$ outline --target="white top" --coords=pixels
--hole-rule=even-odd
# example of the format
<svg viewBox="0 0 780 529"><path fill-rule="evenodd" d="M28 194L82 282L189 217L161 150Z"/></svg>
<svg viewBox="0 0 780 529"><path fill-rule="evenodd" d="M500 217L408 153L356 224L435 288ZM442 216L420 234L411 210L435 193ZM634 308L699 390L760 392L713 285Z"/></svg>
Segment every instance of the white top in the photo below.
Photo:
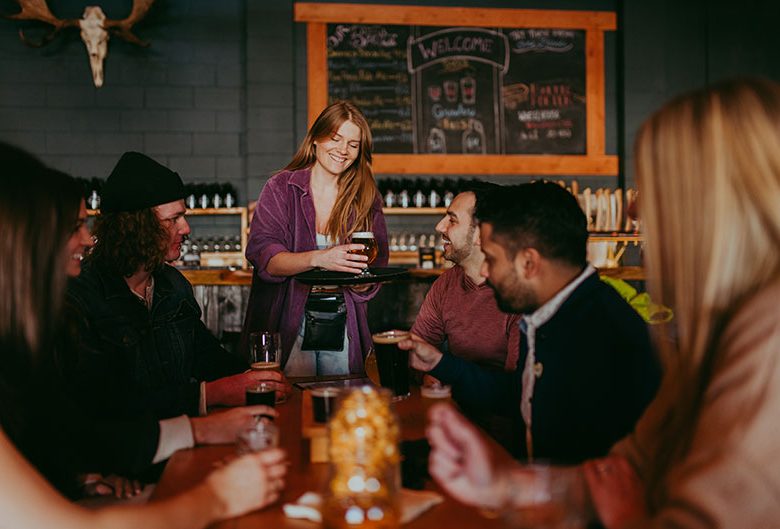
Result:
<svg viewBox="0 0 780 529"><path fill-rule="evenodd" d="M316 244L318 250L322 250L327 248L333 245L329 235L321 234L316 232Z"/></svg>

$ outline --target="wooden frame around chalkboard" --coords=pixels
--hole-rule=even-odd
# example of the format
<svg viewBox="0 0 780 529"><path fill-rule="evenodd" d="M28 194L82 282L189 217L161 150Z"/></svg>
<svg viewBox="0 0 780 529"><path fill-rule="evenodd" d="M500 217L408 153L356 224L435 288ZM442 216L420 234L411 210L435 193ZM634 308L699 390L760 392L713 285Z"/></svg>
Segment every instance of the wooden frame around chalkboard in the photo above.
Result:
<svg viewBox="0 0 780 529"><path fill-rule="evenodd" d="M424 154L373 154L373 168L377 174L527 174L552 175L618 175L618 156L605 154L605 84L604 31L616 31L616 16L614 12L506 9L492 8L435 7L390 5L295 3L294 21L307 23L308 119L310 125L328 104L327 23L422 25L427 26L460 26L467 20L470 27L552 28L586 30L586 155Z"/></svg>

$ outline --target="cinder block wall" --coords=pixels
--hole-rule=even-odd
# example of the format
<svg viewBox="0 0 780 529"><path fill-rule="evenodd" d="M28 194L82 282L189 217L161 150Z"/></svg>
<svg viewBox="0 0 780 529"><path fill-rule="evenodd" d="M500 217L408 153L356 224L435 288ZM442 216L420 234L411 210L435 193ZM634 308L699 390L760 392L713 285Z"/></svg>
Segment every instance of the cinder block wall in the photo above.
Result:
<svg viewBox="0 0 780 529"><path fill-rule="evenodd" d="M243 196L246 191L246 78L245 59L246 6L244 0L158 0L145 20L135 26L136 35L151 42L150 48L139 48L114 37L110 39L108 54L104 64L105 80L103 88L94 88L86 52L75 28L64 32L47 47L35 49L24 46L16 34L19 22L0 20L0 138L31 150L53 166L82 177L105 177L123 151L130 150L144 151L179 172L186 181L231 181ZM49 1L52 11L61 18L78 18L84 2ZM114 1L100 2L109 18L122 18L128 14L130 2ZM40 23L27 32L31 36L42 34ZM14 11L12 2L3 4L3 13Z"/></svg>
<svg viewBox="0 0 780 529"><path fill-rule="evenodd" d="M306 131L306 27L293 22L293 0L157 0L147 18L135 27L136 34L152 43L146 50L112 37L105 65L105 84L100 90L93 87L86 52L76 30L67 30L46 48L26 48L17 37L18 22L0 19L0 139L29 149L54 166L81 177L106 176L123 150L142 150L181 173L186 182L217 181L234 183L242 203L255 199L267 177L287 162ZM752 0L744 4L698 0L682 3L669 0L458 0L460 6L617 10L621 32L607 36L607 150L624 155L626 182L633 186L631 150L634 134L640 123L669 97L712 80L745 73L780 79L780 49L774 44L774 26L780 18L780 1ZM54 14L63 18L79 18L86 1L48 0ZM129 11L131 0L100 0L108 18L123 18ZM449 0L361 0L365 3L455 5ZM586 186L617 185L614 178L588 178ZM17 10L11 0L0 0L0 14ZM42 25L36 24L29 36L40 36ZM523 178L498 177L492 180L508 182Z"/></svg>

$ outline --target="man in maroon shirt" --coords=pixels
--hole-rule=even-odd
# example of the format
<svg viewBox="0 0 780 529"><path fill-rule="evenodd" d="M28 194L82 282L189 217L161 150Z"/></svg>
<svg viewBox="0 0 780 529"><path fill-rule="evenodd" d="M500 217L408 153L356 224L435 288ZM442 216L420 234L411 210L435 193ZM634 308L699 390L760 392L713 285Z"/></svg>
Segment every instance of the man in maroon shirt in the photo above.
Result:
<svg viewBox="0 0 780 529"><path fill-rule="evenodd" d="M443 257L455 264L435 281L428 292L412 328L412 332L441 350L488 368L514 371L519 354L519 315L504 313L498 308L494 292L479 273L485 257L480 248L480 234L477 220L474 215L478 190L462 191L454 198L445 215L437 225L435 230L442 236L444 243Z"/></svg>
<svg viewBox="0 0 780 529"><path fill-rule="evenodd" d="M454 198L445 215L437 225L435 230L442 236L444 243L443 257L455 264L435 281L428 292L411 331L442 351L475 363L486 369L514 371L519 357L520 336L519 323L520 315L504 313L498 307L494 291L479 273L485 258L480 246L480 233L477 219L474 214L478 195L483 189L481 187L461 192ZM513 442L511 422L508 418L493 414L482 414L470 417L501 444L510 449ZM485 183L484 190L499 186ZM431 382L431 375L425 375L426 383Z"/></svg>

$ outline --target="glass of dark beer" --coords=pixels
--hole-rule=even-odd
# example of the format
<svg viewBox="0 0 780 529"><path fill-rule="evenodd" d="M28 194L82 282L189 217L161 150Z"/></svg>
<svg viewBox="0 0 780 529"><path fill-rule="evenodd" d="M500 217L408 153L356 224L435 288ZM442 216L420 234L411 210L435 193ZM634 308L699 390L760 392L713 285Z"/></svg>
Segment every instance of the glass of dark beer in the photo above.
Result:
<svg viewBox="0 0 780 529"><path fill-rule="evenodd" d="M381 386L390 389L394 396L393 400L401 400L407 398L410 393L409 358L409 352L398 347L398 343L410 337L409 331L392 330L373 334L372 337Z"/></svg>
<svg viewBox="0 0 780 529"><path fill-rule="evenodd" d="M254 332L249 335L250 355L250 368L255 371L277 371L281 373L280 361L281 357L281 343L280 334L276 332ZM278 402L283 403L286 399L286 395L280 392Z"/></svg>
<svg viewBox="0 0 780 529"><path fill-rule="evenodd" d="M247 405L266 405L274 408L276 403L275 390L273 385L263 382L257 384L253 384L245 388L246 402Z"/></svg>
<svg viewBox="0 0 780 529"><path fill-rule="evenodd" d="M328 387L316 388L311 391L313 413L314 421L318 423L326 423L335 409L337 398L340 392L339 388Z"/></svg>
<svg viewBox="0 0 780 529"><path fill-rule="evenodd" d="M364 255L368 258L366 264L368 265L357 277L368 277L372 275L369 270L369 266L374 262L378 255L378 247L373 232L365 231L367 232L356 232L352 234L350 242L352 244L363 244L364 248L361 250L353 250L348 253Z"/></svg>

